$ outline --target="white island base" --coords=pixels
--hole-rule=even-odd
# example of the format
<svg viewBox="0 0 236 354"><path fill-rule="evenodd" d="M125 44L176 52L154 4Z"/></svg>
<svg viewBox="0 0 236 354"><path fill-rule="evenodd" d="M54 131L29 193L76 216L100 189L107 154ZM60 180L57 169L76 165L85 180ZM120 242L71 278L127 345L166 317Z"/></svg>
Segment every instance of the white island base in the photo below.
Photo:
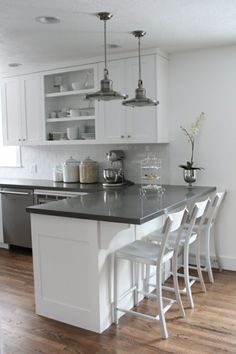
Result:
<svg viewBox="0 0 236 354"><path fill-rule="evenodd" d="M124 245L135 240L152 231L161 224L162 218L155 219L142 225L135 225L82 219L38 214L31 214L33 258L35 290L36 313L43 316L96 332L101 333L113 323L112 315L113 293L113 252ZM119 289L121 293L130 286L131 277L130 266L126 261L120 264L119 275ZM132 296L121 305L131 308L133 304Z"/></svg>

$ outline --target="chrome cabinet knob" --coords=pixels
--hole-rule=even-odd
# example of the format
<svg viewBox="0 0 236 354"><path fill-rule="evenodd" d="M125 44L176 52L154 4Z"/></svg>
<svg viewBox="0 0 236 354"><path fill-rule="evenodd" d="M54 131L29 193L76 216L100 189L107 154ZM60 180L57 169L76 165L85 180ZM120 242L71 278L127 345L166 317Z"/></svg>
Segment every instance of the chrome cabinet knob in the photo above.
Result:
<svg viewBox="0 0 236 354"><path fill-rule="evenodd" d="M121 138L124 138L124 135L121 135Z"/></svg>
<svg viewBox="0 0 236 354"><path fill-rule="evenodd" d="M126 136L129 138L131 138L131 135Z"/></svg>

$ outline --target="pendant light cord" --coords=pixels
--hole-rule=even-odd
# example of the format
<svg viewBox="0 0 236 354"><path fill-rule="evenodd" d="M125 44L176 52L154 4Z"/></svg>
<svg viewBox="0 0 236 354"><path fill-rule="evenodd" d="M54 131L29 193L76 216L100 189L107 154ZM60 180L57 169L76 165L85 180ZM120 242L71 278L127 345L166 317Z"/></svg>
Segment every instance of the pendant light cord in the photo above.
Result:
<svg viewBox="0 0 236 354"><path fill-rule="evenodd" d="M141 71L141 43L140 36L138 36L138 50L139 66L139 75L138 86L140 87L142 86Z"/></svg>
<svg viewBox="0 0 236 354"><path fill-rule="evenodd" d="M105 65L104 72L104 76L106 79L108 75L107 62L107 45L106 30L106 20L104 20L104 49Z"/></svg>

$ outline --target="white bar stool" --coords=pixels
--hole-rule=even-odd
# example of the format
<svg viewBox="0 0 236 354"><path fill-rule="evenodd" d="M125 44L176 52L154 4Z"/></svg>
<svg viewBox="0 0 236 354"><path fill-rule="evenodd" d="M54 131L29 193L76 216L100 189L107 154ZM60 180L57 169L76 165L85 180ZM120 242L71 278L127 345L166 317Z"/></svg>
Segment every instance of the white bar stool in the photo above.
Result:
<svg viewBox="0 0 236 354"><path fill-rule="evenodd" d="M220 208L227 192L223 191L225 192L220 192L216 193L215 197L213 198L209 208L205 216L204 220L202 224L198 223L195 226L193 231L201 233L201 238L204 243L205 259L205 266L201 268L203 272L204 271L208 272L208 277L210 282L213 283L214 281L211 264L210 253L210 240L213 229L214 224ZM222 271L222 266L220 260L216 239L214 236L214 243L216 258L220 271Z"/></svg>
<svg viewBox="0 0 236 354"><path fill-rule="evenodd" d="M172 267L172 274L174 278L175 276L184 278L185 286L184 288L179 290L180 294L187 295L190 308L194 308L194 304L191 289L192 285L197 281L200 281L202 289L205 293L206 289L202 273L200 258L200 240L201 242L200 233L201 227L204 222L206 214L210 206L210 199L205 200L195 204L193 209L190 215L187 220L178 244L178 236L176 232L172 232L169 238L168 245L170 247L175 247L174 263L176 263L174 270ZM197 267L195 267L198 273L198 277L193 276L189 275L189 268L191 268L189 265L189 248L191 244L195 243L195 241L197 245L196 260ZM152 242L156 242L161 243L162 235L160 234L160 230L157 230L147 235L147 239ZM184 258L184 264L178 266L178 256L180 255L179 248L183 248ZM147 281L150 276L150 267L147 267L146 277L147 277L146 283L146 287L147 293L149 290L149 286L154 286ZM164 286L163 285L163 289L170 291L175 291L174 287ZM199 228L194 233L193 231L196 224L197 220L199 220ZM184 269L184 274L178 273L178 269L182 266Z"/></svg>
<svg viewBox="0 0 236 354"><path fill-rule="evenodd" d="M171 232L176 231L179 239L188 216L188 211L185 209L176 213L169 214L161 231L162 239L160 245L158 245L141 240L134 241L115 252L114 263L114 322L118 324L118 311L126 313L150 320L160 321L162 336L164 338L168 338L167 328L165 318L165 314L175 302L177 303L181 316L184 317L185 315L178 287L177 271L175 272L174 279L176 300L168 298L164 298L162 295L162 275L163 265L173 257L175 249L167 247L168 238ZM155 276L156 280L155 286L156 290L156 295L150 293L150 297L155 297L157 302L158 314L155 316L148 315L137 311L133 309L130 310L119 307L119 302L130 293L133 293L135 308L138 304L138 294L140 293L146 295L143 290L139 290L139 265L142 264L150 266L155 266L156 272ZM133 275L132 287L122 294L123 295L118 296L118 262L121 260L127 260L131 262ZM163 299L168 301L167 305L163 307Z"/></svg>

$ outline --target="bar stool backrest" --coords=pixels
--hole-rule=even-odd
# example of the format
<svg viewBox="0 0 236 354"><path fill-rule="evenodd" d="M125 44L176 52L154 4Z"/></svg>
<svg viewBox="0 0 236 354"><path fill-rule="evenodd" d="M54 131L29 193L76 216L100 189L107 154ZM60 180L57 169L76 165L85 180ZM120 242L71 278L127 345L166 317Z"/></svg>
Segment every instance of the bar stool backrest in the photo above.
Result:
<svg viewBox="0 0 236 354"><path fill-rule="evenodd" d="M226 194L226 192L218 192L220 193L216 193L210 204L210 205L207 211L204 216L204 219L202 225L205 228L211 227L215 220L219 210L221 204ZM200 223L199 226L200 228Z"/></svg>
<svg viewBox="0 0 236 354"><path fill-rule="evenodd" d="M186 223L188 215L188 212L186 208L178 212L168 214L167 219L166 219L161 232L162 236L161 239L160 254L159 259L162 260L165 250L168 240L168 238L171 232L178 231L178 235L181 233Z"/></svg>
<svg viewBox="0 0 236 354"><path fill-rule="evenodd" d="M213 224L215 221L219 211L220 207L221 206L224 199L226 195L226 191L222 191L224 192L217 192L216 195L215 199L213 203L214 205L214 209L211 222Z"/></svg>
<svg viewBox="0 0 236 354"><path fill-rule="evenodd" d="M186 227L185 225L186 237L186 242L188 242L192 234L193 229L196 224L196 221L199 220L198 228L203 223L205 219L204 216L207 212L209 210L210 204L210 200L208 197L206 200L199 202L195 203L192 211L187 220Z"/></svg>

